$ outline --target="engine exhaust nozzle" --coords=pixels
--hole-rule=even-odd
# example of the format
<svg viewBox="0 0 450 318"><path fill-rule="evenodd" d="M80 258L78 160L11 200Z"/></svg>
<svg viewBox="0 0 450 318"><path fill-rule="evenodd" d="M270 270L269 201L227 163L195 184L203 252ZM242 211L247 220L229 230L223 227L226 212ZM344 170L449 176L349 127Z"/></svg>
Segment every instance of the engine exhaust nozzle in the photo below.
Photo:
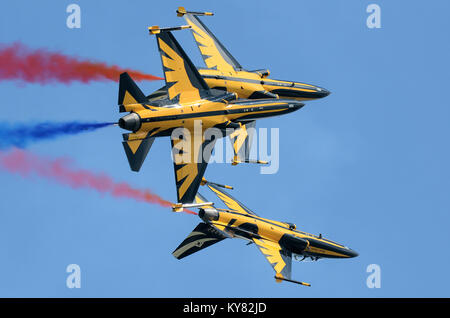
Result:
<svg viewBox="0 0 450 318"><path fill-rule="evenodd" d="M141 120L139 116L135 113L130 113L119 119L118 125L123 129L129 130L134 132L140 129L141 125Z"/></svg>
<svg viewBox="0 0 450 318"><path fill-rule="evenodd" d="M219 219L219 213L217 210L210 208L209 208L200 209L200 210L198 214L201 219L209 221L215 221Z"/></svg>

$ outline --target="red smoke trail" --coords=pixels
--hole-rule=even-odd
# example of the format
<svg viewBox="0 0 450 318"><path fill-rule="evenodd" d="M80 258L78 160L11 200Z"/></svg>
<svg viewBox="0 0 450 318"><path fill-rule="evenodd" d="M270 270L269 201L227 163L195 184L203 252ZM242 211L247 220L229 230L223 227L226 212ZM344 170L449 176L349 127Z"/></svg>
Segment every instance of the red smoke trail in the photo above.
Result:
<svg viewBox="0 0 450 318"><path fill-rule="evenodd" d="M121 197L130 198L138 201L156 204L165 207L171 207L172 203L163 199L147 190L136 189L125 183L116 183L108 176L99 174L95 174L89 171L80 169L76 170L70 167L68 160L60 158L52 160L46 159L22 150L16 149L8 153L0 152L0 168L12 173L18 174L24 177L35 175L52 180L75 189L82 188L86 188L96 190L97 192L109 194L115 197ZM188 210L184 210L185 213L196 215L198 213Z"/></svg>
<svg viewBox="0 0 450 318"><path fill-rule="evenodd" d="M44 49L39 49L33 50L20 43L15 43L8 46L0 45L0 80L21 80L27 82L45 84L55 82L69 83L73 81L79 81L86 83L93 81L103 81L107 80L118 81L120 73L127 71L133 79L138 81L145 80L162 80L163 78L137 71L132 71L121 68L115 65L108 65L104 63L88 61L83 61L77 58L64 55L60 53L50 52Z"/></svg>

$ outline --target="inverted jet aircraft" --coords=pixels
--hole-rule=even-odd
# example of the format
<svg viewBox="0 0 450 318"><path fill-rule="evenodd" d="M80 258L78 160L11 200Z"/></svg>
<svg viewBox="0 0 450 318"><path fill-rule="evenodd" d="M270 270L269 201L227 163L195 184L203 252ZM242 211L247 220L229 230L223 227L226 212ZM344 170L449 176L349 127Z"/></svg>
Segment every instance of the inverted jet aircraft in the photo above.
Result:
<svg viewBox="0 0 450 318"><path fill-rule="evenodd" d="M326 239L321 235L317 236L297 230L294 224L270 220L258 216L244 205L220 188L225 186L212 183L204 182L220 199L229 209L223 209L215 208L212 202L208 202L203 196L197 194L195 202L188 207L199 207L199 216L202 220L188 236L176 249L173 254L178 260L188 256L227 238L241 238L255 244L264 255L275 271L275 278L277 282L286 281L308 286L308 283L298 281L291 279L291 269L292 257L303 260L307 258L316 261L321 258L351 258L359 254L345 246ZM185 206L181 205L174 205L174 212L180 212Z"/></svg>
<svg viewBox="0 0 450 318"><path fill-rule="evenodd" d="M185 18L191 29L193 35L207 68L199 68L199 71L203 78L210 87L227 91L237 93L240 98L256 99L261 98L284 98L300 100L309 100L321 98L328 96L330 92L323 88L308 84L282 80L276 80L268 78L270 74L269 70L265 69L250 71L246 71L198 17L202 15L207 16L213 16L212 12L198 12L188 11L183 7L179 7L177 11L177 15Z"/></svg>
<svg viewBox="0 0 450 318"><path fill-rule="evenodd" d="M165 136L171 136L172 149L178 202L188 203L193 201L203 176L217 136L208 137L207 130L213 127L223 133L220 137L227 135L232 139L235 156L233 163L244 162L265 163L260 161L249 159L249 128L254 127L256 119L289 113L300 109L304 104L297 100L280 99L238 100L237 94L210 89L175 38L170 31L191 28L186 26L165 29L156 26L148 28L150 33L155 35L161 57L166 84L163 96L150 100L146 97L127 73L122 73L120 77L118 103L120 112L129 112L117 122L121 128L132 131L123 135L123 145L132 171L139 171L155 138Z"/></svg>

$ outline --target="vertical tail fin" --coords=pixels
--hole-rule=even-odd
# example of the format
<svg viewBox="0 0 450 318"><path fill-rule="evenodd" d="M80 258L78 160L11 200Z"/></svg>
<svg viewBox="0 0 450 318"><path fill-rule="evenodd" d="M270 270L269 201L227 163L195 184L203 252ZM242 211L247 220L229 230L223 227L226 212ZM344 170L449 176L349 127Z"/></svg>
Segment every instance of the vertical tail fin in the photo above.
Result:
<svg viewBox="0 0 450 318"><path fill-rule="evenodd" d="M123 105L141 103L145 103L147 100L145 96L127 72L120 74L120 76L118 102L119 105Z"/></svg>

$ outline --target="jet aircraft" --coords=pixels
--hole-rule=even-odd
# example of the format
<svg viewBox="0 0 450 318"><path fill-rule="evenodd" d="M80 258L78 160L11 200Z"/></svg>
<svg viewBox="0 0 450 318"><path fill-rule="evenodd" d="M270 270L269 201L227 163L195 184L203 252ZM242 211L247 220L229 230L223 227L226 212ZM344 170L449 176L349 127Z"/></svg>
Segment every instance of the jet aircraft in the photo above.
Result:
<svg viewBox="0 0 450 318"><path fill-rule="evenodd" d="M198 12L188 11L183 7L179 7L177 11L177 16L185 18L191 29L193 35L207 68L199 68L199 71L209 87L235 93L241 98L257 99L262 98L283 98L301 100L311 100L326 97L331 93L328 90L314 85L284 80L277 80L269 78L270 72L268 69L262 69L250 71L245 70L223 45L197 16L213 16L212 12Z"/></svg>
<svg viewBox="0 0 450 318"><path fill-rule="evenodd" d="M174 257L181 259L227 238L240 238L255 244L264 255L275 271L275 278L277 282L286 281L308 286L308 283L298 281L291 279L291 271L292 257L304 259L309 258L314 261L323 258L351 258L359 255L355 251L343 245L324 238L322 235L317 236L298 230L294 224L276 221L260 217L226 192L220 189L228 186L208 182L203 179L203 184L210 188L229 209L223 209L215 208L213 203L206 200L202 195L198 193L194 203L186 205L176 203L173 207L174 212L180 212L185 207L199 207L198 215L202 220L180 245L173 252Z"/></svg>
<svg viewBox="0 0 450 318"><path fill-rule="evenodd" d="M118 120L118 126L132 132L123 134L123 145L132 171L139 171L156 137L171 136L172 149L178 202L187 203L193 202L217 138L228 135L232 140L235 157L233 163L246 162L265 163L261 161L249 159L250 133L257 119L289 113L300 109L304 104L300 101L288 99L278 99L238 100L237 94L210 88L170 31L191 28L187 26L168 28L161 28L154 26L149 28L149 33L155 35L161 58L166 85L161 96L151 99L147 98L127 73L122 73L120 77L118 102L120 111L129 113ZM223 135L207 136L207 131L212 128L219 130Z"/></svg>

